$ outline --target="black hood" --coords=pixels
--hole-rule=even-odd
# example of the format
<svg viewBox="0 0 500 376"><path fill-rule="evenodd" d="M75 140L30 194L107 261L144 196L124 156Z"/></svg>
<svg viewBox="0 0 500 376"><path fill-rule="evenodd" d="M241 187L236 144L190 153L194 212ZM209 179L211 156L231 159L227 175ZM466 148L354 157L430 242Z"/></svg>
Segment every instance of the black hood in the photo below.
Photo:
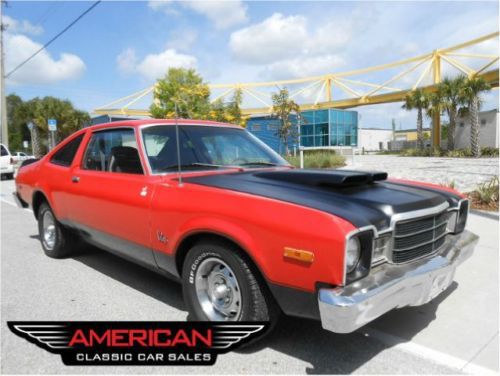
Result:
<svg viewBox="0 0 500 376"><path fill-rule="evenodd" d="M452 206L456 206L460 197L440 190L385 181L387 174L379 172L366 172L342 170L297 170L252 171L185 178L185 182L232 190L279 200L317 209L343 218L358 227L373 225L380 231L390 226L391 215L428 208L447 202Z"/></svg>

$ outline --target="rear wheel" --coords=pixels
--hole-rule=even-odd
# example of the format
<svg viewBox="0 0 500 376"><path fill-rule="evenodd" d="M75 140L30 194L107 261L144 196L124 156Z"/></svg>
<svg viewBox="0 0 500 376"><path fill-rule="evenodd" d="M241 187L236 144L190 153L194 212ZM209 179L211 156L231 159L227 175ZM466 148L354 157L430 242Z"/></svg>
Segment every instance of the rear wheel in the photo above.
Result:
<svg viewBox="0 0 500 376"><path fill-rule="evenodd" d="M279 313L279 309L263 283L253 270L253 265L234 247L223 242L213 241L205 241L197 244L188 252L183 267L183 288L184 298L189 310L191 318L197 321L264 321L275 322Z"/></svg>
<svg viewBox="0 0 500 376"><path fill-rule="evenodd" d="M58 222L52 210L48 204L44 202L40 206L38 213L38 221L39 237L45 254L52 258L61 258L69 256L75 249L77 244L76 235L72 233Z"/></svg>

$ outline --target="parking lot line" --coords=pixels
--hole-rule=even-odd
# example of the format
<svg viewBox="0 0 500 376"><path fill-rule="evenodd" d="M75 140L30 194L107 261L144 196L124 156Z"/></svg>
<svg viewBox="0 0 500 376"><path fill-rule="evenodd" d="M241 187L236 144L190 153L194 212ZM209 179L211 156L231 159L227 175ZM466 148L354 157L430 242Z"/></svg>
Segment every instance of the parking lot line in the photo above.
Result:
<svg viewBox="0 0 500 376"><path fill-rule="evenodd" d="M496 375L500 374L493 370L477 365L468 361L421 345L414 342L410 342L402 338L371 328L367 328L362 331L367 335L378 340L383 343L397 349L439 364L465 372L473 374L488 375Z"/></svg>
<svg viewBox="0 0 500 376"><path fill-rule="evenodd" d="M14 202L1 198L3 199L0 199L3 202L11 206L17 207L17 206ZM23 210L30 212L34 212L31 209L27 208L23 208Z"/></svg>

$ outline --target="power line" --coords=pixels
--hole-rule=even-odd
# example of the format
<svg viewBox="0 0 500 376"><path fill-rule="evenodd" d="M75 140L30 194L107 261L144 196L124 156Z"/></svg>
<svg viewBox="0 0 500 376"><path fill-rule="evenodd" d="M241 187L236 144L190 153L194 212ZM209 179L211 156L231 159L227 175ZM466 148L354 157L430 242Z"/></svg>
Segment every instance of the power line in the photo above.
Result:
<svg viewBox="0 0 500 376"><path fill-rule="evenodd" d="M68 30L88 13L99 4L103 0L99 0L94 3L85 11L81 14L73 21L60 32L50 40L46 43L38 50L8 73L4 78L7 78L24 65L42 51L46 48L53 42Z"/></svg>

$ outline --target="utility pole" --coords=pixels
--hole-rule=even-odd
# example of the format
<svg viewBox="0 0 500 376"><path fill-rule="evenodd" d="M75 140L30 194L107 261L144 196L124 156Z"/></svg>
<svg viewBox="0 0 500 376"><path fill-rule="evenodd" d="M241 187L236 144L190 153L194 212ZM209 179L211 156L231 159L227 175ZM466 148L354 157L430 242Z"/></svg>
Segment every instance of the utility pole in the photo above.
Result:
<svg viewBox="0 0 500 376"><path fill-rule="evenodd" d="M7 112L7 106L5 94L5 72L4 61L5 59L3 42L4 36L4 32L6 27L3 23L3 7L5 2L2 0L0 6L0 93L0 97L1 129L1 143L8 147L8 135Z"/></svg>

